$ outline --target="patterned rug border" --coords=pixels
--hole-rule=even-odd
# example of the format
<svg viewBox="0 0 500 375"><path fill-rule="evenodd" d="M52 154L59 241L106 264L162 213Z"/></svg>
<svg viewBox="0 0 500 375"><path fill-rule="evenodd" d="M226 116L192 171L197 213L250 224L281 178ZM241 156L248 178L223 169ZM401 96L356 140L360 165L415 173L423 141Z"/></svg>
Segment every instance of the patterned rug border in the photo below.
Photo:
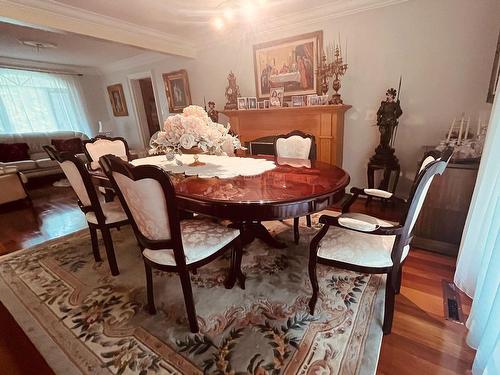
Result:
<svg viewBox="0 0 500 375"><path fill-rule="evenodd" d="M83 374L70 358L66 354L54 340L47 331L38 321L12 290L7 285L3 278L0 277L0 301L6 308L17 323L28 337L35 347L40 353L51 369L57 374ZM4 260L5 256L2 256L0 260ZM30 248L19 250L23 251Z"/></svg>
<svg viewBox="0 0 500 375"><path fill-rule="evenodd" d="M0 277L0 300L4 305L43 357L48 364L56 374L83 374L71 358L61 349L59 344L54 340L48 331L33 315L29 308L23 304L22 299L7 285L7 281ZM382 341L381 323L383 316L384 287L379 289L371 308L377 311L376 315L370 324L366 338L366 345L379 348L375 352L377 356L366 356L366 349L363 353L361 363L358 364L359 374L364 375L375 374L376 372ZM74 238L82 238L89 237L88 231L85 227L84 229L37 244L33 246L17 250L11 253L0 256L0 263L21 252L28 251L35 251L41 248L46 248Z"/></svg>

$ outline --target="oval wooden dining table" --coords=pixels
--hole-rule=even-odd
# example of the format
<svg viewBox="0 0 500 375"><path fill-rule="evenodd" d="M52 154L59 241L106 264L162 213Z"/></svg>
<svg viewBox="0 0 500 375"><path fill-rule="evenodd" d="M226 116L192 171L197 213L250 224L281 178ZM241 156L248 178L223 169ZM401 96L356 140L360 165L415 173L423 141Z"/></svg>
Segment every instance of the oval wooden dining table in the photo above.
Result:
<svg viewBox="0 0 500 375"><path fill-rule="evenodd" d="M304 216L323 210L341 200L344 196L346 187L351 177L342 169L324 162L263 156L251 156L255 158L264 158L275 161L276 168L255 176L241 176L225 179L215 177L205 178L168 173L176 189L178 207L180 210L207 215L217 218L231 220L233 226L240 229L243 243L248 244L257 237L273 247L281 248L287 246L274 238L261 223L263 221L280 220ZM100 186L109 187L110 182L101 170L90 172L95 182Z"/></svg>

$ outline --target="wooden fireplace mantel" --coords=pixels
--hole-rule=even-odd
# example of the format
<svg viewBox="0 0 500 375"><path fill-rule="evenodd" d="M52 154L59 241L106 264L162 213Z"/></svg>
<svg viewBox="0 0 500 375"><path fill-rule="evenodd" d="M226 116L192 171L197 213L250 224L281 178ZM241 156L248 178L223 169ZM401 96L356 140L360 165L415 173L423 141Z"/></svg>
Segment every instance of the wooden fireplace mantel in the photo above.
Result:
<svg viewBox="0 0 500 375"><path fill-rule="evenodd" d="M296 129L315 136L317 147L317 159L340 167L342 166L344 119L345 112L350 109L351 105L327 105L323 106L291 107L248 110L226 110L220 112L228 117L231 127L239 136L242 143L254 140L261 137L285 134Z"/></svg>

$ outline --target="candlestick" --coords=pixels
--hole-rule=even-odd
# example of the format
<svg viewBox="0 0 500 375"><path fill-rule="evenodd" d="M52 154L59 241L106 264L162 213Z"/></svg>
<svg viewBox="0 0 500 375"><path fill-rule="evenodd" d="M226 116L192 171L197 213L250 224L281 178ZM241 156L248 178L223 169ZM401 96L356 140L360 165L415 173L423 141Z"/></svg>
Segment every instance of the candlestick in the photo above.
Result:
<svg viewBox="0 0 500 375"><path fill-rule="evenodd" d="M477 130L477 134L475 135L479 136L480 134L481 121L481 117L479 115Z"/></svg>
<svg viewBox="0 0 500 375"><path fill-rule="evenodd" d="M346 39L345 54L345 62L347 65L347 49L348 51L347 46L347 39Z"/></svg>
<svg viewBox="0 0 500 375"><path fill-rule="evenodd" d="M462 116L460 124L460 127L457 141L457 145L459 145L461 140L461 138L463 127L464 121L464 117Z"/></svg>
<svg viewBox="0 0 500 375"><path fill-rule="evenodd" d="M470 117L469 115L467 122L466 128L465 130L464 141L467 141L468 139L469 129L470 121Z"/></svg>
<svg viewBox="0 0 500 375"><path fill-rule="evenodd" d="M449 142L452 134L453 129L455 125L456 119L453 119L452 123L449 130L446 142L450 143Z"/></svg>

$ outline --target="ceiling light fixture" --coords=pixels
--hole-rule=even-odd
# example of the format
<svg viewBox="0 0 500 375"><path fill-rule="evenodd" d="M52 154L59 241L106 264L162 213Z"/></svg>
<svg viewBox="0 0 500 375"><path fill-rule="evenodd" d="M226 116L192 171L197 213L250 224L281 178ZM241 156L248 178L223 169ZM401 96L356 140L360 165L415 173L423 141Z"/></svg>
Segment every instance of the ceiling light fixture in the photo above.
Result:
<svg viewBox="0 0 500 375"><path fill-rule="evenodd" d="M225 25L223 19L220 17L215 17L213 21L213 25L216 30L221 30L223 29Z"/></svg>
<svg viewBox="0 0 500 375"><path fill-rule="evenodd" d="M234 16L234 10L231 8L227 8L223 11L223 15L225 19L229 21L233 20Z"/></svg>
<svg viewBox="0 0 500 375"><path fill-rule="evenodd" d="M38 53L41 49L52 49L57 48L57 44L48 42L44 42L29 40L18 40L20 44L34 48Z"/></svg>

